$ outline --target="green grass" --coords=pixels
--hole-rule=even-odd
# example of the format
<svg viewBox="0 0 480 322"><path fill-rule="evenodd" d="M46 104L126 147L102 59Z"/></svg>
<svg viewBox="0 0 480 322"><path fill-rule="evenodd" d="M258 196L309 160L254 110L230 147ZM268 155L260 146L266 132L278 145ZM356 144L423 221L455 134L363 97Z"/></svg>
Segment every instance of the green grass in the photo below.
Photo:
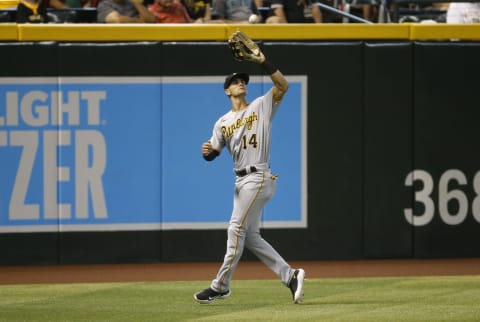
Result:
<svg viewBox="0 0 480 322"><path fill-rule="evenodd" d="M199 305L193 299L193 293L208 286L209 281L187 282L102 283L81 284L25 285L0 286L0 321L193 321L461 321L480 321L480 276L451 276L443 277L370 278L328 279L306 279L304 302L300 305L292 305L290 291L278 281L269 280L255 281L233 281L232 286L232 297L218 301L211 305Z"/></svg>

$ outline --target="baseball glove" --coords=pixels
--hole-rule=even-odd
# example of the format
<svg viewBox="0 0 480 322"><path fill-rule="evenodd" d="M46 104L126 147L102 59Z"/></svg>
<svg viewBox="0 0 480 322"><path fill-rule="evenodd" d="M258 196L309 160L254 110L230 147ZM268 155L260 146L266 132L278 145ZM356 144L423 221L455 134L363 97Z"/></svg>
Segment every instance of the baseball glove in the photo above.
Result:
<svg viewBox="0 0 480 322"><path fill-rule="evenodd" d="M230 36L228 40L228 44L236 61L249 61L259 63L260 61L260 57L261 51L257 44L249 38L249 36L243 32L237 31Z"/></svg>

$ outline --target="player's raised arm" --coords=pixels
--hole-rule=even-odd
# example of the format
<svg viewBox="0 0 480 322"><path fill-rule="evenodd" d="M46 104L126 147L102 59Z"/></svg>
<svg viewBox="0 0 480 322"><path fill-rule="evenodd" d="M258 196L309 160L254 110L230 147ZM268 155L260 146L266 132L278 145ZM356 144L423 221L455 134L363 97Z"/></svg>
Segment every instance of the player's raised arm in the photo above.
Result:
<svg viewBox="0 0 480 322"><path fill-rule="evenodd" d="M281 72L274 64L267 60L263 53L260 51L260 64L267 74L269 74L274 84L273 91L273 100L274 104L278 104L283 98L289 87L289 83Z"/></svg>
<svg viewBox="0 0 480 322"><path fill-rule="evenodd" d="M271 78L274 84L273 93L273 100L274 104L278 104L282 100L284 95L287 91L289 86L288 82L283 75L275 65L266 59L266 58L256 43L251 40L246 34L240 31L237 31L230 36L228 43L232 51L234 58L238 61L249 61L257 63L261 65L265 71Z"/></svg>

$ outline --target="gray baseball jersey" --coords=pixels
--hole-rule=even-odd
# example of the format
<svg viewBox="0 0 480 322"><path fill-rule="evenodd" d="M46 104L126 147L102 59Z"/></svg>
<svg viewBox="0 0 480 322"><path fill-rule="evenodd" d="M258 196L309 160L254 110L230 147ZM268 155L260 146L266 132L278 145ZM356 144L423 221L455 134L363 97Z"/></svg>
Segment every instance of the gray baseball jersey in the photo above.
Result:
<svg viewBox="0 0 480 322"><path fill-rule="evenodd" d="M212 137L210 140L212 145L215 150L220 151L226 146L233 159L235 169L243 169L249 166L260 165L264 164L268 165L270 157L271 122L280 104L274 105L272 101L272 88L263 96L259 97L249 104L247 108L238 112L230 111L221 117L215 124Z"/></svg>

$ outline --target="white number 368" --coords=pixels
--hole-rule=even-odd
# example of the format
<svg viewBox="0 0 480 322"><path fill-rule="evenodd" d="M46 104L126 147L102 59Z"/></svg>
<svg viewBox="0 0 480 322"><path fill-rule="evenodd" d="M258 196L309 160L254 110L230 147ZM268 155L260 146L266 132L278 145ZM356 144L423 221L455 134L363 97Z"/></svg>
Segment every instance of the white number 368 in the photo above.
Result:
<svg viewBox="0 0 480 322"><path fill-rule="evenodd" d="M467 179L465 175L462 171L455 169L449 169L442 174L438 183L438 212L443 222L449 225L457 225L462 223L465 219L468 213L469 203L467 196L461 189L453 189L449 190L449 184L454 181L460 186L467 186ZM412 171L406 176L405 186L413 186L415 181L420 181L423 185L421 190L415 191L415 202L422 203L424 210L423 214L413 214L412 208L408 208L404 209L404 214L407 222L414 226L423 226L428 224L433 219L435 211L435 203L432 194L434 186L434 182L431 175L427 171L417 169ZM475 174L473 181L473 187L475 194L472 204L472 215L480 224L480 171ZM451 210L448 206L451 201L456 201L458 206L452 214Z"/></svg>

